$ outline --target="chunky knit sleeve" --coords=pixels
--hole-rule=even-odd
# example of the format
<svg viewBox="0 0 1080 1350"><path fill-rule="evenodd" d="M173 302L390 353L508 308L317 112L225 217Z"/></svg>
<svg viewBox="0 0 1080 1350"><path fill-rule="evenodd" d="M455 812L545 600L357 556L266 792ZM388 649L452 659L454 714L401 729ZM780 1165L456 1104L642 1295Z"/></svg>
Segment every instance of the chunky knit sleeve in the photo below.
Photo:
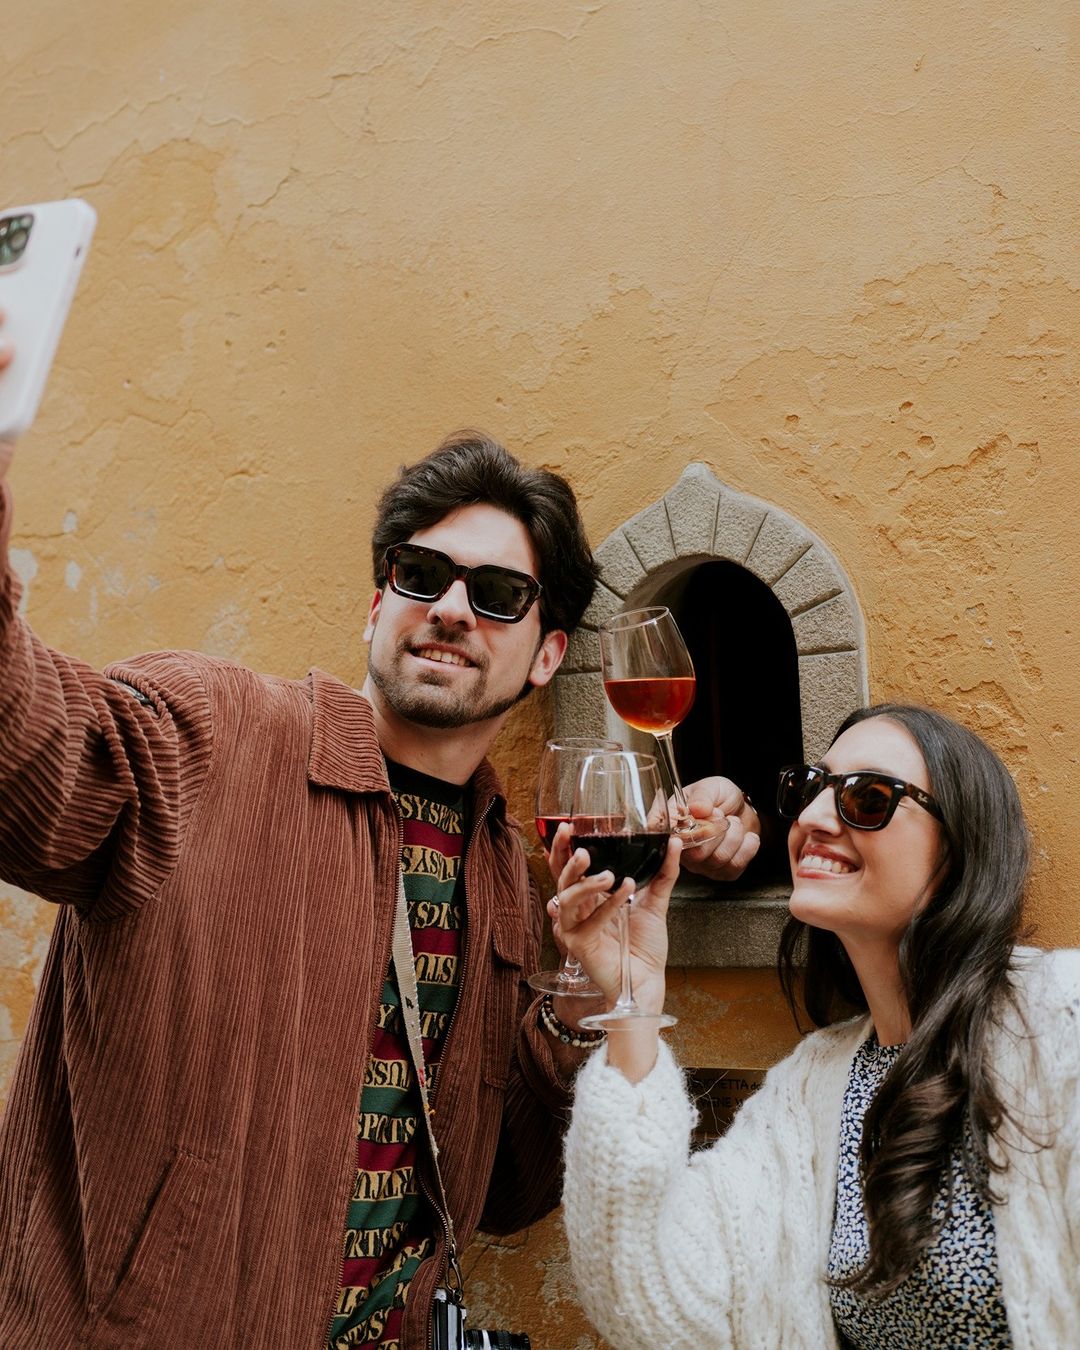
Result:
<svg viewBox="0 0 1080 1350"><path fill-rule="evenodd" d="M1041 1350L1045 1346L1076 1345L1080 1314L1080 1084L1080 951L1066 950L1043 953L1029 949L1018 952L1016 965L1021 1016L1005 1021L995 1042L994 1067L1010 1113L992 1150L1005 1170L990 1182L1001 1198L995 1209L999 1265L1011 1335L1016 1350Z"/></svg>
<svg viewBox="0 0 1080 1350"><path fill-rule="evenodd" d="M1080 1271L1080 949L1056 951L1050 959L1053 983L1061 994L1056 1000L1056 1015L1053 1019L1057 1029L1056 1059L1061 1068L1062 1099L1060 1113L1064 1122L1061 1155L1064 1173L1064 1210L1071 1240L1074 1269ZM1077 1319L1080 1323L1080 1278L1077 1282Z"/></svg>
<svg viewBox="0 0 1080 1350"><path fill-rule="evenodd" d="M574 1271L586 1312L617 1349L699 1350L703 1347L822 1349L836 1344L823 1276L835 1188L836 1144L844 1081L857 1038L848 1030L814 1035L771 1073L722 1139L703 1152L690 1155L689 1138L695 1113L674 1058L663 1045L654 1071L638 1085L631 1084L597 1052L580 1074L567 1146L564 1209Z"/></svg>

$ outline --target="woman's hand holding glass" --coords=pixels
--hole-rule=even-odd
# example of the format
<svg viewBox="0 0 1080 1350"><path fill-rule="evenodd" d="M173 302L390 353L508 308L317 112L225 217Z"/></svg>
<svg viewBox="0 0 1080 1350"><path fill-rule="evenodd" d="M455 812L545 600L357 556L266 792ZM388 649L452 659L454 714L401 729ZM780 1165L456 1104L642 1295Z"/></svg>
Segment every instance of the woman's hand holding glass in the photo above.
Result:
<svg viewBox="0 0 1080 1350"><path fill-rule="evenodd" d="M605 996L606 1010L580 1018L582 1028L622 1031L634 1026L665 1027L677 1020L662 1009L665 984L664 969L667 951L666 916L668 899L678 872L679 847L672 847L667 799L656 758L631 751L593 753L583 762L575 791L569 838L560 831L551 861L559 870L558 934L572 956L581 960ZM646 1003L637 1002L634 979L641 979ZM655 1053L655 1034L641 1038Z"/></svg>
<svg viewBox="0 0 1080 1350"><path fill-rule="evenodd" d="M630 971L634 998L644 1014L662 1013L666 987L665 968L668 948L667 911L672 889L678 877L681 842L674 835L670 840L661 869L648 885L636 890L630 877L611 890L616 880L611 872L585 876L591 860L584 847L572 851L570 825L562 825L557 833L551 859L553 869L561 864L558 897L548 907L560 941L603 992L606 1008L615 1009L621 990L621 956L617 917L622 907L627 907ZM616 1030L617 1023L609 1020L606 1030Z"/></svg>

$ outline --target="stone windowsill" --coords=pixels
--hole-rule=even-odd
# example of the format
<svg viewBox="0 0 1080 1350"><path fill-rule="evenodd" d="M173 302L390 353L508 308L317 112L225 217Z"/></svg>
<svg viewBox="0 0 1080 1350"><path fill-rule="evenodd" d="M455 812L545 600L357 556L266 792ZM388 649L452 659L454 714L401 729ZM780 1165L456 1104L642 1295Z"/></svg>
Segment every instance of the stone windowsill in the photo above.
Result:
<svg viewBox="0 0 1080 1350"><path fill-rule="evenodd" d="M741 890L736 886L720 886L683 873L674 891L669 912L669 967L733 967L774 968L780 934L788 914L787 905L790 889L779 885L760 887L752 891Z"/></svg>

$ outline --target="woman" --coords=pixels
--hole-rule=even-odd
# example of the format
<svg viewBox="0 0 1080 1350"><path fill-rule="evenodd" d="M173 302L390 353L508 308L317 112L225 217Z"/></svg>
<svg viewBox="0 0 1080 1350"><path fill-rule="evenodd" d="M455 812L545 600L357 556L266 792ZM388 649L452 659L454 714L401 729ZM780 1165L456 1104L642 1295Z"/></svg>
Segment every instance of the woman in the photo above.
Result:
<svg viewBox="0 0 1080 1350"><path fill-rule="evenodd" d="M939 713L883 704L849 717L822 762L782 774L779 807L792 821L789 840L793 885L780 969L794 1011L796 958L806 959L803 1003L819 1029L774 1069L719 1142L691 1157L687 1148L694 1112L675 1063L651 1023L613 1032L580 1074L566 1153L565 1217L582 1304L615 1347L751 1347L1062 1347L1080 1342L1080 952L1041 953L1017 946L1027 863L1027 836L1018 797L1005 767L981 740ZM609 918L630 887L606 895L612 877L582 878L588 860L579 849L561 871L558 913L562 939L615 1001L619 965ZM663 871L634 904L634 985L639 1004L663 1007L667 900L678 869L674 842Z"/></svg>

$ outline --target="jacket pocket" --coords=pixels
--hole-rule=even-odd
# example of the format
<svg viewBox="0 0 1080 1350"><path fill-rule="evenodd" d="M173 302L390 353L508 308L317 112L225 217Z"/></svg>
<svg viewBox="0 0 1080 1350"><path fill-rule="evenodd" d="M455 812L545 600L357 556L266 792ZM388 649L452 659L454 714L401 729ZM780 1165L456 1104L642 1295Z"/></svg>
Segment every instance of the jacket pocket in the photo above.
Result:
<svg viewBox="0 0 1080 1350"><path fill-rule="evenodd" d="M492 967L485 1009L484 1044L482 1080L491 1087L502 1089L507 1081L511 1052L516 1035L521 1004L522 970L524 958L524 940L519 927L496 922L492 928Z"/></svg>
<svg viewBox="0 0 1080 1350"><path fill-rule="evenodd" d="M197 1262L198 1272L192 1270L189 1257L209 1189L212 1170L210 1163L179 1147L168 1162L142 1222L133 1235L127 1256L120 1268L115 1288L93 1317L87 1329L85 1343L100 1350L134 1346L164 1326L171 1327L174 1345L186 1344L187 1312L207 1294L206 1281L212 1279L205 1260Z"/></svg>

